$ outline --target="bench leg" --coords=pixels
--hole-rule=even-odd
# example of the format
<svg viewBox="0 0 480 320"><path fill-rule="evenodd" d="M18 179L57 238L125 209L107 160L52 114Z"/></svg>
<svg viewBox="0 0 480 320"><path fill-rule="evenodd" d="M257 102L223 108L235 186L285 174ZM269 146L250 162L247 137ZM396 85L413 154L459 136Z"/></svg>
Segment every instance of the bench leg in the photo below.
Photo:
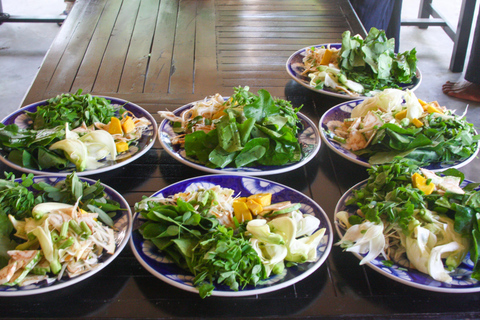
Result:
<svg viewBox="0 0 480 320"><path fill-rule="evenodd" d="M418 18L422 19L427 19L431 16L432 0L421 0L420 3L419 9ZM422 25L424 26L419 26L420 29L427 29L428 27L428 25Z"/></svg>

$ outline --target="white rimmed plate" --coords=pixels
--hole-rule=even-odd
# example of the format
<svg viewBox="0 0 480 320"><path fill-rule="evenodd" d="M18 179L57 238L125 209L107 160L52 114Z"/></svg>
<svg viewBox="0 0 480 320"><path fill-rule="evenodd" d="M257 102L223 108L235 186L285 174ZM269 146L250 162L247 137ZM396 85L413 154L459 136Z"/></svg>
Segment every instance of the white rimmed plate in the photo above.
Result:
<svg viewBox="0 0 480 320"><path fill-rule="evenodd" d="M340 49L341 47L341 43L328 43L326 44L320 44L303 48L297 51L290 56L286 63L286 69L288 73L296 82L305 87L315 92L339 98L352 100L355 99L363 98L366 96L360 95L356 96L352 96L342 93L340 93L331 88L326 87L322 89L317 89L310 85L310 79L307 75L301 75L304 70L304 66L303 59L306 54L306 50L313 47L317 48L330 46L331 48ZM414 91L420 85L422 78L420 70L417 68L416 75L412 80L411 84L397 84L403 89L407 89Z"/></svg>
<svg viewBox="0 0 480 320"><path fill-rule="evenodd" d="M319 128L322 139L331 150L348 160L365 167L369 167L371 166L366 158L357 155L346 149L338 142L328 137L327 131L328 133L327 123L334 120L343 122L346 119L351 118L351 113L354 108L364 100L355 100L349 101L337 105L326 111L321 118L319 124ZM437 163L433 163L423 167L432 171L442 171L451 168L459 168L466 165L476 158L480 148L480 144L477 144L477 149L471 156L463 160L458 160L453 163L449 164L439 162Z"/></svg>
<svg viewBox="0 0 480 320"><path fill-rule="evenodd" d="M111 101L112 104L121 106L126 110L130 111L137 117L144 117L149 120L151 124L149 128L136 143L132 145L128 151L124 153L115 161L106 161L102 167L96 169L77 172L78 176L92 175L109 171L116 169L134 161L147 152L154 144L157 132L157 123L151 114L136 104L118 98L110 97L102 97ZM1 122L6 125L12 124L16 124L21 128L29 128L31 120L26 114L26 112L35 112L38 106L47 105L47 99L24 107L16 111L4 118ZM4 150L0 150L0 160L10 167L19 171L41 175L60 175L65 176L76 170L73 165L65 170L49 169L44 170L30 169L19 165L7 159L8 155Z"/></svg>
<svg viewBox="0 0 480 320"><path fill-rule="evenodd" d="M303 126L303 130L298 133L298 140L301 146L303 155L302 159L298 162L280 166L266 166L244 167L237 168L233 167L227 167L222 169L218 168L210 168L194 160L185 156L184 149L172 144L172 140L177 134L173 132L173 128L170 121L165 118L160 124L158 130L158 137L163 148L174 158L178 161L188 166L205 172L214 173L227 173L259 176L276 174L288 172L298 168L309 162L317 153L320 148L321 144L320 134L315 124L306 116L300 113L296 113ZM183 106L173 111L174 114L178 116L187 109L192 108L195 102Z"/></svg>
<svg viewBox="0 0 480 320"><path fill-rule="evenodd" d="M480 291L480 282L470 277L473 269L473 262L469 259L467 254L467 257L460 265L452 275L452 283L446 283L435 280L428 275L417 270L407 268L394 264L391 266L386 266L382 261L385 259L381 256L366 264L372 269L389 278L400 283L423 290L450 293L467 293ZM356 213L356 206L348 206L344 203L353 196L353 190L358 190L366 185L367 181L366 179L351 188L341 197L336 206L335 211L335 227L340 239L345 234L345 230L341 227L336 216L338 212L345 211L352 215ZM464 180L461 186L463 187L472 181ZM364 256L357 253L352 253L361 260Z"/></svg>
<svg viewBox="0 0 480 320"><path fill-rule="evenodd" d="M106 185L102 184L107 198L115 201L119 203L122 210L119 210L113 218L115 229L116 227L115 238L116 247L115 251L112 255L104 254L100 257L101 264L95 269L74 278L69 278L65 275L60 281L55 278L42 281L38 283L20 287L15 286L11 287L7 286L0 286L0 297L13 296L24 296L44 293L64 288L73 285L86 279L92 276L100 271L113 261L120 253L127 243L132 230L132 215L130 207L127 202L117 191ZM34 176L34 183L42 182L54 185L61 181L65 180L65 176ZM95 180L79 177L82 182L86 182L92 185L96 183ZM21 178L15 181L20 182Z"/></svg>
<svg viewBox="0 0 480 320"><path fill-rule="evenodd" d="M321 220L319 228L326 228L325 233L317 249L317 261L306 263L285 269L284 274L271 276L264 284L255 287L249 286L242 290L234 291L227 286L217 286L211 295L216 296L232 297L247 296L272 292L289 286L307 277L320 267L326 259L331 249L333 238L333 232L332 227L327 216L321 207L304 194L286 186L275 182L255 177L247 177L236 175L208 175L185 180L171 185L151 195L166 197L187 190L195 190L200 186L206 188L215 185L232 189L243 196L247 196L256 193L272 192L272 202L289 201L302 204L301 211L305 213L311 213ZM132 250L138 260L151 274L169 284L186 291L199 293L197 289L192 285L193 275L177 266L166 258L149 240L144 240L137 228L145 221L140 217L138 213L134 213L134 228L130 242Z"/></svg>

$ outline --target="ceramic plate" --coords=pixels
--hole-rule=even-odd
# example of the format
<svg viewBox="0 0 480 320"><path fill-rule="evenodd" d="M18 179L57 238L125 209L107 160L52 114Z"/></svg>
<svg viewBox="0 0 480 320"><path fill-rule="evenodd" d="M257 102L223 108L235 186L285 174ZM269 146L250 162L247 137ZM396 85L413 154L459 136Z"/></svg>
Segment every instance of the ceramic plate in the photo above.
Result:
<svg viewBox="0 0 480 320"><path fill-rule="evenodd" d="M309 77L301 74L304 70L304 66L303 59L305 56L306 50L312 47L318 48L321 47L326 47L330 45L331 48L340 49L341 47L341 43L333 43L329 44L322 44L306 47L299 50L290 56L286 63L286 69L288 73L296 82L305 87L313 91L323 94L339 98L352 100L362 98L366 97L362 95L354 96L350 96L346 94L340 93L329 88L317 89L311 86ZM411 84L399 84L400 87L414 91L420 84L422 79L420 70L417 67L416 74Z"/></svg>
<svg viewBox="0 0 480 320"><path fill-rule="evenodd" d="M271 276L266 283L255 287L247 286L244 290L233 291L227 286L217 286L211 295L218 296L233 297L255 295L275 291L291 285L305 278L321 266L326 259L331 249L333 238L332 227L326 214L315 202L300 192L278 183L254 177L247 177L236 175L208 175L182 181L169 186L157 192L151 196L162 196L166 197L187 190L197 190L199 186L206 188L216 185L232 189L243 196L265 192L273 193L272 202L278 202L288 200L302 205L300 210L304 213L311 213L321 220L319 228L326 228L326 231L317 249L317 261L303 264L285 269L284 274ZM192 284L193 276L170 261L149 241L143 239L137 228L144 222L137 212L134 216L134 228L130 242L131 248L139 262L153 275L169 284L181 289L192 292L199 292Z"/></svg>
<svg viewBox="0 0 480 320"><path fill-rule="evenodd" d="M118 230L115 234L116 249L113 255L104 254L100 258L101 264L95 269L76 277L72 278L65 277L60 280L52 279L45 280L36 284L29 285L21 287L16 287L0 286L0 297L4 296L23 296L44 293L64 288L75 284L92 276L101 270L114 260L121 252L127 243L132 229L132 215L130 207L127 202L117 191L106 185L102 184L105 189L106 198L111 199L119 203L121 208L113 218L114 222L114 227ZM36 176L33 183L38 183L42 182L54 185L59 182L65 180L65 176ZM91 185L97 182L86 178L80 178L81 182L86 182ZM21 178L15 181L20 182Z"/></svg>
<svg viewBox="0 0 480 320"><path fill-rule="evenodd" d="M259 176L277 174L287 172L293 170L306 164L315 156L319 149L321 144L320 134L315 124L307 117L300 113L296 113L302 124L304 129L298 133L298 139L302 148L303 156L301 161L281 166L267 166L245 167L238 168L232 167L221 168L214 169L207 167L193 159L186 157L184 149L172 144L172 138L176 136L174 132L170 121L165 119L160 123L158 131L158 137L163 148L173 157L178 161L188 166L205 172L214 173L227 173ZM180 115L184 111L193 107L194 103L190 103L179 108L172 112L176 115Z"/></svg>
<svg viewBox="0 0 480 320"><path fill-rule="evenodd" d="M357 164L365 167L369 167L371 166L366 158L358 156L349 150L343 148L341 144L328 137L327 131L328 133L327 123L334 120L343 122L343 120L349 118L354 107L361 103L364 100L355 100L349 101L337 105L326 111L320 120L319 124L319 128L322 140L324 141L329 148L341 156ZM451 168L459 168L471 162L477 155L479 151L480 145L477 143L477 150L469 158L449 164L441 163L432 163L424 168L434 171L442 171Z"/></svg>
<svg viewBox="0 0 480 320"><path fill-rule="evenodd" d="M142 108L135 104L121 99L110 97L103 97L110 100L112 104L121 106L125 109L131 112L137 117L144 117L150 121L151 125L144 133L137 143L131 146L128 152L123 153L116 161L105 161L105 166L92 170L86 170L81 172L77 172L78 176L92 175L116 169L136 160L148 151L153 145L155 141L157 130L157 124L152 115ZM2 120L3 124L7 125L15 123L21 128L29 128L31 120L26 114L26 112L35 112L38 106L47 105L47 99L24 107L11 114ZM10 167L20 171L42 175L48 174L65 176L71 173L76 168L73 166L65 170L49 169L43 170L29 169L18 165L12 162L7 159L8 154L4 151L0 149L0 160Z"/></svg>
<svg viewBox="0 0 480 320"><path fill-rule="evenodd" d="M460 265L453 274L449 274L454 279L449 284L437 281L432 278L428 275L417 270L401 267L396 264L390 267L383 264L383 257L378 257L371 262L366 264L372 269L398 282L417 288L430 291L454 293L461 293L476 292L480 291L480 282L474 279L470 278L473 268L473 262L469 259L467 254L467 257ZM353 196L353 190L358 190L365 186L367 180L359 183L347 191L338 202L335 211L335 215L341 211L346 211L352 216L355 212L357 207L346 206L345 202ZM345 234L345 230L339 225L337 218L335 218L335 227L340 239ZM464 180L461 186L463 187L472 181ZM352 253L361 260L364 256L357 253Z"/></svg>

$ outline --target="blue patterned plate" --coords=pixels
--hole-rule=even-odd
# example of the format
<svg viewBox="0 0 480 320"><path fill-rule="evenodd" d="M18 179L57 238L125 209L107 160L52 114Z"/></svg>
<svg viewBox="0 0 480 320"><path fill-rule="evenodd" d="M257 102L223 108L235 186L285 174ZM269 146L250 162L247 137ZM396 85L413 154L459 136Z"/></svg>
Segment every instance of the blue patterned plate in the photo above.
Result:
<svg viewBox="0 0 480 320"><path fill-rule="evenodd" d="M341 47L341 43L332 43L330 44L322 44L306 47L297 51L290 56L286 63L286 69L288 73L296 82L305 87L313 91L323 94L349 100L362 98L366 97L361 95L355 96L350 96L344 93L341 93L330 88L317 89L310 85L310 79L307 75L301 75L304 70L304 66L303 59L306 54L306 50L313 47L317 48L322 47L326 47L330 45L331 48L340 49ZM419 69L417 67L416 75L413 79L412 83L408 84L399 84L400 87L414 91L420 85L422 77Z"/></svg>
<svg viewBox="0 0 480 320"><path fill-rule="evenodd" d="M92 175L105 172L116 169L134 161L147 152L153 145L156 138L157 128L157 124L152 115L138 105L118 98L108 97L103 97L111 101L111 104L118 105L131 112L137 117L144 117L150 121L151 125L143 134L136 144L132 144L127 152L122 153L115 161L105 161L104 166L96 169L77 172L78 176ZM47 99L24 107L16 111L5 118L1 122L6 125L12 124L16 124L21 128L27 128L31 126L31 120L25 112L35 112L38 106L47 105ZM64 170L51 169L41 170L29 169L14 163L7 159L8 155L5 151L0 150L0 160L10 167L20 171L42 175L58 175L67 176L75 170L74 165Z"/></svg>
<svg viewBox="0 0 480 320"><path fill-rule="evenodd" d="M344 158L364 167L369 167L371 166L366 158L358 156L349 150L345 149L340 143L328 137L327 131L328 133L327 123L334 120L343 122L346 119L350 118L352 110L363 101L362 99L358 100L348 101L335 106L325 112L319 122L319 128L322 140L326 143L329 148ZM454 163L448 164L439 162L430 164L424 168L434 171L442 171L451 168L459 168L466 165L475 159L479 151L480 145L477 143L477 149L469 158L462 160L455 161Z"/></svg>
<svg viewBox="0 0 480 320"><path fill-rule="evenodd" d="M289 201L302 204L301 211L305 213L311 213L321 220L319 228L327 228L317 250L317 261L303 264L285 269L284 274L271 276L266 283L256 286L247 286L244 290L234 291L227 286L217 286L211 295L216 296L234 297L261 294L278 290L291 285L307 277L323 264L331 249L333 238L333 231L329 220L322 208L312 200L300 192L278 183L255 177L245 177L237 175L208 175L185 180L169 186L151 195L165 197L188 190L197 190L200 186L206 188L216 185L234 190L236 194L243 196L259 193L269 192L273 194L271 202ZM132 250L139 262L153 275L171 285L190 292L199 292L192 284L193 275L177 266L166 258L150 241L144 240L137 228L145 221L135 212L134 219L134 228L130 242Z"/></svg>
<svg viewBox="0 0 480 320"><path fill-rule="evenodd" d="M166 119L160 123L158 131L158 137L163 148L174 158L178 161L188 166L205 172L214 173L227 173L259 176L277 174L287 172L293 170L302 166L309 162L317 153L321 145L320 134L315 124L307 117L301 113L297 113L298 117L303 125L303 129L298 134L298 139L302 148L303 156L301 161L281 166L267 166L245 167L236 168L234 167L227 167L222 169L218 168L214 169L208 167L198 162L194 159L186 157L184 149L172 144L171 141L177 134L173 132L173 129L170 121ZM184 111L193 107L193 102L175 110L173 113L178 116Z"/></svg>
<svg viewBox="0 0 480 320"><path fill-rule="evenodd" d="M474 265L467 254L467 257L454 272L449 274L453 279L451 283L446 283L435 280L428 275L417 270L403 267L396 264L390 267L382 263L384 259L380 256L366 264L381 274L400 283L420 289L431 291L453 293L463 293L476 292L480 291L480 282L474 279L470 278ZM356 212L356 207L350 206L346 206L346 201L353 196L353 190L358 190L366 186L367 180L364 180L351 188L340 198L335 209L335 226L338 235L341 239L345 234L345 230L341 227L336 215L339 211L347 211L351 216ZM352 253L361 260L365 256L357 253ZM464 180L461 186L463 187L472 181Z"/></svg>
<svg viewBox="0 0 480 320"><path fill-rule="evenodd" d="M120 253L126 245L132 230L132 213L127 201L116 191L103 183L105 195L107 199L111 199L119 203L122 210L119 210L113 218L115 230L115 239L116 247L113 255L105 254L100 257L101 264L95 269L73 278L63 277L60 281L55 278L44 280L36 284L27 285L22 287L18 287L0 286L0 297L13 296L24 296L44 293L64 288L73 285L86 279L92 276L100 271L113 261ZM65 180L65 176L55 176L35 176L33 180L35 184L42 182L50 185L54 185L61 181ZM81 182L86 182L92 185L96 183L94 179L80 178ZM21 182L21 179L16 179L17 182Z"/></svg>

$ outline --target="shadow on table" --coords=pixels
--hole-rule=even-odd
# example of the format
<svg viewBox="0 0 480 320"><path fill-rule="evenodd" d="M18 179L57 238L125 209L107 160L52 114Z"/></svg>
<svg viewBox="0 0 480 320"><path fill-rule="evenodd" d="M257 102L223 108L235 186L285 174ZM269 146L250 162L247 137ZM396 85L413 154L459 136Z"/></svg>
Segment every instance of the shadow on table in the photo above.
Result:
<svg viewBox="0 0 480 320"><path fill-rule="evenodd" d="M234 317L238 318L247 317L287 316L297 314L311 305L321 293L328 279L328 274L326 266L322 265L318 270L308 277L297 283L288 287L274 292L244 297L208 297L202 300L197 293L183 291L157 279L153 280L149 277L136 277L135 281L145 298L161 311L175 317L218 318Z"/></svg>
<svg viewBox="0 0 480 320"><path fill-rule="evenodd" d="M101 310L107 307L109 301L115 301L117 296L124 289L129 277L115 277L113 281L109 274L110 265L93 276L71 286L53 291L35 295L12 297L1 297L0 302L1 318L73 318L77 317L83 318L93 314L97 314Z"/></svg>

